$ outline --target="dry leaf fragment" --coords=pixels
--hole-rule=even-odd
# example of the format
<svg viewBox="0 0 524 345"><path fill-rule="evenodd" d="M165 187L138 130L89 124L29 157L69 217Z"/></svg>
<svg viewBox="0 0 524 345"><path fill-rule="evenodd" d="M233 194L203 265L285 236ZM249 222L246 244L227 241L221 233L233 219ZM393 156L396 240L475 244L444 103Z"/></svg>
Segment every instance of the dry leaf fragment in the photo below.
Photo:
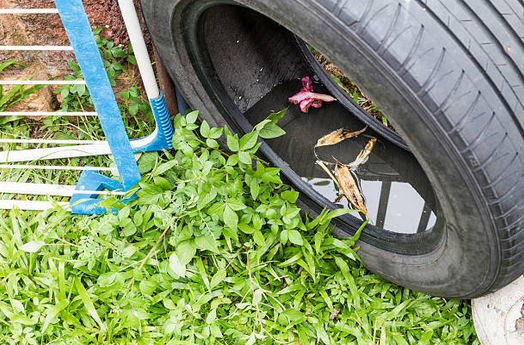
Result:
<svg viewBox="0 0 524 345"><path fill-rule="evenodd" d="M340 312L339 310L335 309L334 309L329 318L331 320L335 319Z"/></svg>
<svg viewBox="0 0 524 345"><path fill-rule="evenodd" d="M355 160L347 165L350 168L354 168L364 163L367 159L371 153L373 149L377 139L373 138L368 141L368 142L363 150L361 150L359 154Z"/></svg>
<svg viewBox="0 0 524 345"><path fill-rule="evenodd" d="M310 106L312 106L319 109L322 105L322 101L327 102L337 101L334 97L325 94L315 93L313 91L312 83L311 79L307 76L302 78L302 88L299 92L288 99L291 103L295 104L299 104L302 112L307 113Z"/></svg>
<svg viewBox="0 0 524 345"><path fill-rule="evenodd" d="M367 126L360 130L351 132L345 128L341 128L330 133L317 140L315 147L334 145L346 139L357 136L362 133L367 129Z"/></svg>
<svg viewBox="0 0 524 345"><path fill-rule="evenodd" d="M367 210L365 206L363 198L352 174L347 166L337 164L335 167L335 175L342 192L344 195L353 206L361 212L368 218Z"/></svg>
<svg viewBox="0 0 524 345"><path fill-rule="evenodd" d="M341 188L337 180L330 171L322 160L317 160L316 163L317 164L323 169L334 182L338 187L340 190Z"/></svg>

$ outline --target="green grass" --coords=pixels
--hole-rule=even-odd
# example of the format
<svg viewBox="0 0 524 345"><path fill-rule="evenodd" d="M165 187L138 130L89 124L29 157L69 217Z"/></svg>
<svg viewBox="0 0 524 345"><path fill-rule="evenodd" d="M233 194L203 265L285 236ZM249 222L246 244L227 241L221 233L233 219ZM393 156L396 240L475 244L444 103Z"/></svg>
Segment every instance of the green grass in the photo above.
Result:
<svg viewBox="0 0 524 345"><path fill-rule="evenodd" d="M121 209L118 213L97 217L75 216L58 209L40 213L12 211L0 218L0 342L8 344L386 344L478 344L474 333L469 302L432 297L396 286L366 271L353 248L355 239L342 239L331 236L329 219L347 211L327 212L312 220L295 206L297 193L281 182L278 169L269 167L258 159L254 170L251 161L258 147L257 136L272 137L279 114L272 116L253 132L241 138L225 130L196 125L197 113L191 113L186 117L176 116L175 152L143 154L139 162L143 176L137 198L125 207L109 199L104 204ZM225 134L231 154L222 154L215 140Z"/></svg>
<svg viewBox="0 0 524 345"><path fill-rule="evenodd" d="M273 114L242 138L225 128L212 128L205 122L197 124L197 112L175 117L174 151L140 155L139 167L144 176L136 188L137 198L124 206L111 197L103 205L120 210L117 214L98 216L77 216L59 208L43 212L13 211L0 213L0 344L424 344L479 344L472 324L470 302L432 297L397 286L367 271L359 260L355 240L333 237L329 220L349 211L324 212L315 219L305 214L294 204L299 194L281 181L279 171L254 156L259 146L257 138L270 138L285 134L275 125L284 112ZM75 184L75 174L42 172L4 172L0 179L21 179ZM71 132L76 123L64 125L52 120L45 124L50 136L79 134ZM26 121L14 120L1 129L26 135L30 127ZM123 106L131 126L137 119L131 96L138 103L140 95L134 92ZM61 160L52 164L112 164L106 158ZM70 102L90 106L79 90L69 90ZM100 135L92 123L82 129L89 135ZM217 143L220 138L228 144L228 153L223 152Z"/></svg>
<svg viewBox="0 0 524 345"><path fill-rule="evenodd" d="M5 92L3 85L0 85L0 112L5 111L19 102L23 99L32 94L36 92L44 87L44 85L36 85L29 87L25 88L24 85L16 85ZM0 65L0 73L10 66L17 65L26 67L25 65L17 61L13 60L8 60ZM6 123L4 118L0 123L1 124Z"/></svg>

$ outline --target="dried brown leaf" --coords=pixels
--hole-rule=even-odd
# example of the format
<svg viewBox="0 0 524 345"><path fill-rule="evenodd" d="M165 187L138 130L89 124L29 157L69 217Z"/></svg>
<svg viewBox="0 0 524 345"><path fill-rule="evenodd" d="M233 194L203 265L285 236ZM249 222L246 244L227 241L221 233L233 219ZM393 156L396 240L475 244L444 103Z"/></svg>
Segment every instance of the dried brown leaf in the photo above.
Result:
<svg viewBox="0 0 524 345"><path fill-rule="evenodd" d="M335 167L335 175L342 192L344 195L353 206L361 212L368 218L367 210L365 206L363 198L352 174L347 166L339 165L337 164Z"/></svg>
<svg viewBox="0 0 524 345"><path fill-rule="evenodd" d="M344 140L358 135L364 132L367 128L367 126L360 130L351 132L345 128L341 128L330 133L326 135L319 139L318 139L317 143L314 147L327 146L334 145Z"/></svg>
<svg viewBox="0 0 524 345"><path fill-rule="evenodd" d="M334 320L340 312L340 311L336 309L335 308L329 318L330 320Z"/></svg>
<svg viewBox="0 0 524 345"><path fill-rule="evenodd" d="M364 163L371 153L377 140L376 138L371 138L368 142L363 150L361 150L359 154L355 160L347 165L350 168L354 168Z"/></svg>

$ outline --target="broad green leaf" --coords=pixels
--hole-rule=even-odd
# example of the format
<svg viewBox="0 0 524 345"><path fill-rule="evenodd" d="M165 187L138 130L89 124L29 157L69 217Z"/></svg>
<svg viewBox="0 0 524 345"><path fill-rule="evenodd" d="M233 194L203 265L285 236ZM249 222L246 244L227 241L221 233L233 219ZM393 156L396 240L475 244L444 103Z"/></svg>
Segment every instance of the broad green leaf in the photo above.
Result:
<svg viewBox="0 0 524 345"><path fill-rule="evenodd" d="M226 277L227 273L225 269L220 269L212 278L210 284L211 289L212 289L217 286L222 282L223 282Z"/></svg>
<svg viewBox="0 0 524 345"><path fill-rule="evenodd" d="M155 176L164 174L169 170L178 165L178 162L175 160L171 160L162 164L157 168L155 170Z"/></svg>
<svg viewBox="0 0 524 345"><path fill-rule="evenodd" d="M262 300L263 296L263 290L261 289L256 289L253 295L253 303L254 305L258 305Z"/></svg>
<svg viewBox="0 0 524 345"><path fill-rule="evenodd" d="M223 218L224 216L224 222L227 226L233 230L236 230L238 225L238 216L234 210L233 210L229 204L226 204L224 211Z"/></svg>
<svg viewBox="0 0 524 345"><path fill-rule="evenodd" d="M169 260L169 266L177 275L181 277L185 277L186 271L186 266L182 264L181 263L176 253L174 252L170 255Z"/></svg>
<svg viewBox="0 0 524 345"><path fill-rule="evenodd" d="M149 296L153 295L154 292L158 286L159 285L155 282L150 280L142 280L139 285L139 288L141 292L145 295Z"/></svg>
<svg viewBox="0 0 524 345"><path fill-rule="evenodd" d="M115 281L119 273L117 272L107 272L102 274L98 277L97 282L101 287L107 287L112 285Z"/></svg>
<svg viewBox="0 0 524 345"><path fill-rule="evenodd" d="M246 151L252 148L256 145L258 137L258 133L256 132L250 132L240 138L240 144L239 142L240 150Z"/></svg>
<svg viewBox="0 0 524 345"><path fill-rule="evenodd" d="M211 128L209 135L209 138L212 139L218 139L222 135L223 129L221 128Z"/></svg>
<svg viewBox="0 0 524 345"><path fill-rule="evenodd" d="M198 111L193 111L191 112L185 116L186 122L186 123L191 124L195 123L198 117Z"/></svg>
<svg viewBox="0 0 524 345"><path fill-rule="evenodd" d="M299 194L298 192L291 190L287 190L281 193L281 197L285 200L293 204L297 201Z"/></svg>
<svg viewBox="0 0 524 345"><path fill-rule="evenodd" d="M433 336L433 331L429 330L431 331L426 331L420 339L420 344L429 344L429 343Z"/></svg>
<svg viewBox="0 0 524 345"><path fill-rule="evenodd" d="M200 134L205 138L209 138L210 134L210 127L207 121L203 120L200 127Z"/></svg>
<svg viewBox="0 0 524 345"><path fill-rule="evenodd" d="M151 171L155 166L157 162L158 158L158 154L156 153L149 152L141 155L139 160L138 163L139 169L142 174Z"/></svg>
<svg viewBox="0 0 524 345"><path fill-rule="evenodd" d="M267 118L268 119L271 121L276 123L279 120L285 115L288 109L289 108L286 108L278 112L271 113Z"/></svg>
<svg viewBox="0 0 524 345"><path fill-rule="evenodd" d="M207 213L210 215L218 214L222 214L224 212L226 204L224 202L220 201L217 202L215 202L211 207L210 206Z"/></svg>
<svg viewBox="0 0 524 345"><path fill-rule="evenodd" d="M31 241L27 243L26 243L20 247L20 251L21 250L25 252L34 253L38 251L41 247L45 245L45 242L41 241Z"/></svg>
<svg viewBox="0 0 524 345"><path fill-rule="evenodd" d="M216 253L219 252L217 245L216 239L214 238L212 234L205 234L207 235L200 236L195 238L195 245L196 245L198 249L204 250L208 250ZM198 255L197 258L199 258Z"/></svg>
<svg viewBox="0 0 524 345"><path fill-rule="evenodd" d="M303 240L301 234L296 230L289 230L288 235L289 241L292 243L296 245L302 246L303 244Z"/></svg>
<svg viewBox="0 0 524 345"><path fill-rule="evenodd" d="M245 164L251 165L250 164L252 163L252 159L250 154L244 151L239 151L238 156L239 157L239 161Z"/></svg>
<svg viewBox="0 0 524 345"><path fill-rule="evenodd" d="M224 227L222 230L223 235L226 236L226 241L228 241L231 239L237 241L239 240L238 235L238 231L236 230L234 230L228 227Z"/></svg>
<svg viewBox="0 0 524 345"><path fill-rule="evenodd" d="M220 329L216 324L212 324L211 326L210 324L210 331L212 335L216 338L222 338L223 336L223 335Z"/></svg>
<svg viewBox="0 0 524 345"><path fill-rule="evenodd" d="M286 132L275 124L272 123L267 125L260 131L260 137L266 139L271 139L279 137L286 134Z"/></svg>
<svg viewBox="0 0 524 345"><path fill-rule="evenodd" d="M260 122L254 127L254 131L259 131L264 128L264 126L268 125L268 124L272 123L272 121L266 118L266 119Z"/></svg>
<svg viewBox="0 0 524 345"><path fill-rule="evenodd" d="M286 244L289 238L289 230L282 230L280 233L280 237L282 244Z"/></svg>
<svg viewBox="0 0 524 345"><path fill-rule="evenodd" d="M234 134L236 135L229 135L226 137L227 145L230 150L234 152L238 152L239 150L239 143L238 134Z"/></svg>
<svg viewBox="0 0 524 345"><path fill-rule="evenodd" d="M34 320L24 315L16 314L11 314L9 317L9 318L13 324L19 323L27 326L35 325L37 322Z"/></svg>
<svg viewBox="0 0 524 345"><path fill-rule="evenodd" d="M206 317L206 323L210 325L211 324L215 322L216 318L216 309L212 309L208 314Z"/></svg>
<svg viewBox="0 0 524 345"><path fill-rule="evenodd" d="M262 233L262 232L256 230L253 236L255 242L258 246L262 247L266 245L265 239Z"/></svg>
<svg viewBox="0 0 524 345"><path fill-rule="evenodd" d="M238 154L234 154L230 156L229 157L226 164L228 167L229 168L237 165L239 161L239 157ZM234 170L230 169L230 173L232 173L232 171Z"/></svg>
<svg viewBox="0 0 524 345"><path fill-rule="evenodd" d="M240 223L239 225L238 223L238 228L243 232L247 234L253 234L255 231L256 230L249 225L248 224Z"/></svg>
<svg viewBox="0 0 524 345"><path fill-rule="evenodd" d="M203 197L200 197L198 203L198 208L202 208L207 205L211 202L214 201L217 195L217 191L216 188L211 188L211 190L203 195Z"/></svg>
<svg viewBox="0 0 524 345"><path fill-rule="evenodd" d="M231 209L235 211L239 211L245 209L247 206L240 200L236 198L230 198L232 199L228 199L227 204Z"/></svg>
<svg viewBox="0 0 524 345"><path fill-rule="evenodd" d="M193 240L188 240L181 243L177 246L175 251L180 264L185 266L186 265L192 260L196 253L196 246Z"/></svg>
<svg viewBox="0 0 524 345"><path fill-rule="evenodd" d="M211 148L218 148L219 146L218 142L216 140L212 139L206 139L206 145Z"/></svg>
<svg viewBox="0 0 524 345"><path fill-rule="evenodd" d="M293 309L286 309L282 314L288 318L291 322L298 322L305 321L306 318L304 314L301 312L297 310Z"/></svg>

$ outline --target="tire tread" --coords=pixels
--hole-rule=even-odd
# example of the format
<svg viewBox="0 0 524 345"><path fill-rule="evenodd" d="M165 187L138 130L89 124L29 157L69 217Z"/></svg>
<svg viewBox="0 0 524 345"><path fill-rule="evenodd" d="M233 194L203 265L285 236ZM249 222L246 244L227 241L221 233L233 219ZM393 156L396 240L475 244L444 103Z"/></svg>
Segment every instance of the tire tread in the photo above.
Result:
<svg viewBox="0 0 524 345"><path fill-rule="evenodd" d="M524 40L517 32L524 32L524 22L513 19L524 12L523 0L510 6L506 0L482 1L468 0L417 2L418 8L403 2L393 2L386 0L373 0L367 2L360 18L354 18L351 28L359 35L402 77L415 76L415 82L405 79L415 93L422 97L430 95L436 100L439 93L442 99L432 110L435 117L446 130L447 135L470 168L486 203L494 207L493 223L498 225L501 265L499 275L491 289L498 289L524 272L524 261L519 251L524 248L524 228L522 224L522 209L508 203L517 198L524 199L523 176L517 172L524 170L524 158L518 153L524 150L524 117L518 116L524 109L524 95L519 89L524 90ZM389 15L389 22L382 21L382 25L388 27L386 34L381 37L370 32L373 19L392 5L398 6ZM428 26L437 26L446 33L437 46L432 46L425 33ZM405 58L384 55L396 44L410 50ZM458 99L469 97L468 105L459 117L449 104L456 104ZM494 137L502 137L496 148L490 149L484 144ZM340 16L351 17L345 10L356 4L340 3ZM417 74L418 63L432 67L427 75ZM511 7L511 14L502 14L495 9L504 5ZM417 26L418 31L414 38L406 33ZM497 22L489 26L485 22L486 17ZM415 20L420 17L421 10L427 13L423 19ZM459 60L465 54L469 57L469 61ZM512 47L510 55L503 47ZM482 82L473 82L480 74ZM471 122L477 123L477 129L472 129ZM458 89L466 91L457 96Z"/></svg>

